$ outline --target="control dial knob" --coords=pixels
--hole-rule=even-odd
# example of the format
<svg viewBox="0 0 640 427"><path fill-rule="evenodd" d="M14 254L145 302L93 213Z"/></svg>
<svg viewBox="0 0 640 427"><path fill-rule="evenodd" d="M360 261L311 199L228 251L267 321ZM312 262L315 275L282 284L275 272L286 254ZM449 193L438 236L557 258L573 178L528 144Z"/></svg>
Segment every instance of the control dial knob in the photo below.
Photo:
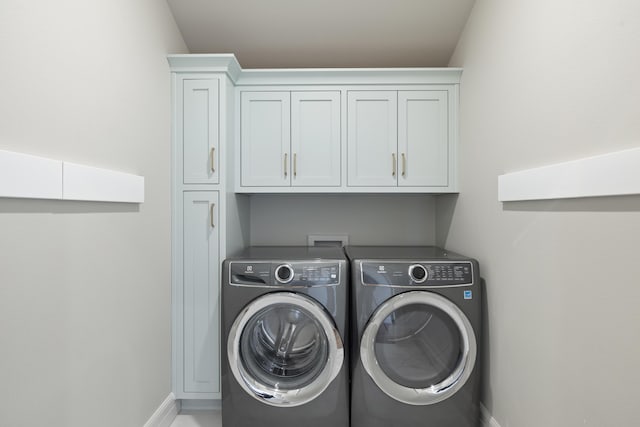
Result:
<svg viewBox="0 0 640 427"><path fill-rule="evenodd" d="M428 277L428 273L424 266L418 264L414 264L409 267L409 275L412 280L416 283L424 283Z"/></svg>
<svg viewBox="0 0 640 427"><path fill-rule="evenodd" d="M284 284L288 283L292 281L294 277L294 270L290 265L286 264L282 264L275 268L275 277L277 282Z"/></svg>

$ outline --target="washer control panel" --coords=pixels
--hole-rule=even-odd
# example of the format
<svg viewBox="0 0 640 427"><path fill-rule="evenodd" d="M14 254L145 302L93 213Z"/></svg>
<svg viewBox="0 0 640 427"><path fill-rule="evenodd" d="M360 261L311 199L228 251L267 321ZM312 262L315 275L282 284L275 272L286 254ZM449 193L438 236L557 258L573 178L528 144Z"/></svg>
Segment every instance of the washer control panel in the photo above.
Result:
<svg viewBox="0 0 640 427"><path fill-rule="evenodd" d="M456 261L446 262L412 262L390 261L364 261L360 263L361 280L364 285L379 286L394 286L398 287L415 286L450 286L471 285L473 281L473 266L471 262Z"/></svg>
<svg viewBox="0 0 640 427"><path fill-rule="evenodd" d="M265 262L261 261L251 262L239 262L231 261L229 271L229 283L233 285L246 286L302 287L323 286L334 286L339 284L341 279L341 264L337 262L324 261L310 262L305 261L283 262Z"/></svg>

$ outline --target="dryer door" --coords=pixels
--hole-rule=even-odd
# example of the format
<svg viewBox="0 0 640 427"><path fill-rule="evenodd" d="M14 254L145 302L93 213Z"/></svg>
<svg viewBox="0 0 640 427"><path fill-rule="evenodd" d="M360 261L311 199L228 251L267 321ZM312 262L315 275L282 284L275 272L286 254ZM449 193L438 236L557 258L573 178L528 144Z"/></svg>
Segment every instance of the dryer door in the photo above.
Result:
<svg viewBox="0 0 640 427"><path fill-rule="evenodd" d="M411 291L394 296L381 305L372 316L364 331L361 342L360 355L364 368L380 389L392 398L407 404L418 405L434 404L448 398L459 390L467 381L475 365L477 347L474 333L470 322L461 310L449 300L437 294L425 291Z"/></svg>
<svg viewBox="0 0 640 427"><path fill-rule="evenodd" d="M342 366L344 357L343 343L333 321L321 305L311 298L299 294L287 292L269 293L258 298L246 306L236 319L231 328L227 344L228 360L235 379L246 392L261 402L275 406L291 407L301 405L314 399L324 391L338 374Z"/></svg>

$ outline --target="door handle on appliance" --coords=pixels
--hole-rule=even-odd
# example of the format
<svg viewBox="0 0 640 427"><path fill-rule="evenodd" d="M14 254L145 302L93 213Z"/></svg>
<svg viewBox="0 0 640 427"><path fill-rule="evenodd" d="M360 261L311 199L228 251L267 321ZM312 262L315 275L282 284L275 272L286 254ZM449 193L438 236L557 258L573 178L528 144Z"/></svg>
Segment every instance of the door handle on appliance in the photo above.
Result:
<svg viewBox="0 0 640 427"><path fill-rule="evenodd" d="M403 153L401 154L402 158L402 177L405 177L406 173L406 158L405 153Z"/></svg>
<svg viewBox="0 0 640 427"><path fill-rule="evenodd" d="M215 172L215 159L214 155L215 151L215 147L212 147L210 151L210 168L211 172Z"/></svg>
<svg viewBox="0 0 640 427"><path fill-rule="evenodd" d="M288 167L288 153L285 153L284 156L284 163L283 167L284 171L284 176L287 177L288 173L287 171Z"/></svg>
<svg viewBox="0 0 640 427"><path fill-rule="evenodd" d="M215 228L214 214L215 208L215 203L212 203L210 206L210 224L212 228Z"/></svg>
<svg viewBox="0 0 640 427"><path fill-rule="evenodd" d="M396 154L394 153L392 153L392 176L395 177L396 175Z"/></svg>
<svg viewBox="0 0 640 427"><path fill-rule="evenodd" d="M294 153L293 156L293 173L294 179L297 175L297 153Z"/></svg>

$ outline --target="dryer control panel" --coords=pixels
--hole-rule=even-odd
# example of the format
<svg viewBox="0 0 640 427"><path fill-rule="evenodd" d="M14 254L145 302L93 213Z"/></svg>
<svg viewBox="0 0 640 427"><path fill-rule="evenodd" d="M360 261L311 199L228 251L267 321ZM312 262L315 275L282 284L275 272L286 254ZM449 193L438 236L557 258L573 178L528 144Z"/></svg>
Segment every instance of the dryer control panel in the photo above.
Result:
<svg viewBox="0 0 640 427"><path fill-rule="evenodd" d="M469 285L473 284L473 263L458 261L444 262L415 262L393 261L364 261L360 263L361 283L365 285L376 286L411 287L456 286Z"/></svg>
<svg viewBox="0 0 640 427"><path fill-rule="evenodd" d="M230 285L269 287L302 287L325 286L334 286L340 284L342 266L340 262L322 261L314 261L270 262L257 261L255 262L230 262L229 275L229 281Z"/></svg>

